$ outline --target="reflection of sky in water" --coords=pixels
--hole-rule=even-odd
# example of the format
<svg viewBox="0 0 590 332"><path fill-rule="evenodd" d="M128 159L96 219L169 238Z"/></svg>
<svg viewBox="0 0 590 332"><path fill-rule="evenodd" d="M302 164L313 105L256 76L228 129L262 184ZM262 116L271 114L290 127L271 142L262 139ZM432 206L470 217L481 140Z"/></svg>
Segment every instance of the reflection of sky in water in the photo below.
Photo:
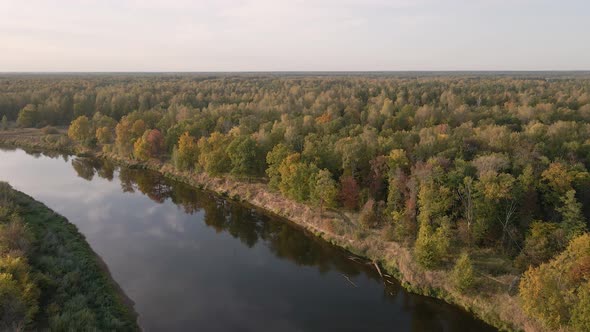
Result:
<svg viewBox="0 0 590 332"><path fill-rule="evenodd" d="M0 151L0 178L44 203L76 224L94 249L108 265L113 276L136 305L141 325L147 330L262 331L307 331L311 330L374 331L483 331L487 328L455 308L430 299L408 294L395 285L384 288L373 271L352 263L336 249L306 236L283 222L269 219L245 208L232 205L221 206L221 202L204 193L197 196L203 205L193 214L188 214L168 198L161 205L136 189L133 193L123 192L117 170L111 182L95 174L90 181L81 178L71 165L71 160L41 156L37 158L18 151ZM171 187L174 195L198 194L178 184ZM342 275L347 274L358 287L353 287Z"/></svg>

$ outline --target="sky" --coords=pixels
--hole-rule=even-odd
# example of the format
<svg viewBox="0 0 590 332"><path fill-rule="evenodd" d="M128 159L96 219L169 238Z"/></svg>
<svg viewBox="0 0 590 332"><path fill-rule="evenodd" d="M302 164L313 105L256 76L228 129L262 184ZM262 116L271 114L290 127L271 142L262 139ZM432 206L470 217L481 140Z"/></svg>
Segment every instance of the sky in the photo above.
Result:
<svg viewBox="0 0 590 332"><path fill-rule="evenodd" d="M377 71L436 70L590 70L590 0L291 0L192 0L0 0L0 72L129 71Z"/></svg>

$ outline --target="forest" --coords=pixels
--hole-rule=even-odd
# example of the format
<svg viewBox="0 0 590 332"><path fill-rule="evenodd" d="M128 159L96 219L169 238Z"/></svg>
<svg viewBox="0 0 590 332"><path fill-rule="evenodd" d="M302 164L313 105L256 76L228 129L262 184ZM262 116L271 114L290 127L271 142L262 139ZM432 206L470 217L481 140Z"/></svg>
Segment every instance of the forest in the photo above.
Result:
<svg viewBox="0 0 590 332"><path fill-rule="evenodd" d="M587 232L590 208L590 75L504 74L500 75L464 73L439 75L347 74L336 75L258 74L241 75L189 74L128 74L10 75L0 77L0 111L2 130L37 127L50 134L67 125L67 136L47 135L55 146L74 144L139 161L158 160L172 164L176 169L251 182L267 183L269 189L290 199L323 209L346 211L356 215L362 228L382 231L382 241L395 241L411 248L415 258L424 269L449 271L458 292L478 292L482 257L496 260L495 273L522 273L518 290L523 310L550 329L590 330L590 236Z"/></svg>

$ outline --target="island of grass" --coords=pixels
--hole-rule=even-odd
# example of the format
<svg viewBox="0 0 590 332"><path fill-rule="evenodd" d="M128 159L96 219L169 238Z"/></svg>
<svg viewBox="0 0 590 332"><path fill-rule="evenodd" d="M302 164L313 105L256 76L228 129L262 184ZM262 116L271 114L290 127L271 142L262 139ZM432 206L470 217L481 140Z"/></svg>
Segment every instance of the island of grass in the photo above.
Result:
<svg viewBox="0 0 590 332"><path fill-rule="evenodd" d="M100 259L92 250L82 235L73 224L44 205L23 193L12 188L8 183L0 182L0 331L15 330L88 331L138 331L137 318L129 301L111 278L108 271Z"/></svg>

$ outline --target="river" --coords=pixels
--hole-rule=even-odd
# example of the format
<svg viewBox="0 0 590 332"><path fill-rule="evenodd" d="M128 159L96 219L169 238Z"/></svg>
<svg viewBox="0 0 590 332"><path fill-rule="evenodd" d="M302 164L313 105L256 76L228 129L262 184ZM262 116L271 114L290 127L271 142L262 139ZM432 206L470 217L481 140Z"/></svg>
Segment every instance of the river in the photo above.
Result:
<svg viewBox="0 0 590 332"><path fill-rule="evenodd" d="M107 264L112 276L135 305L141 327L146 331L454 331L495 331L459 308L431 298L408 293L397 283L384 283L371 265L353 261L348 253L308 234L290 223L237 203L165 178L151 171L115 167L108 162L57 154L32 154L17 150L0 150L0 179L40 201L67 218L83 233L93 249Z"/></svg>

